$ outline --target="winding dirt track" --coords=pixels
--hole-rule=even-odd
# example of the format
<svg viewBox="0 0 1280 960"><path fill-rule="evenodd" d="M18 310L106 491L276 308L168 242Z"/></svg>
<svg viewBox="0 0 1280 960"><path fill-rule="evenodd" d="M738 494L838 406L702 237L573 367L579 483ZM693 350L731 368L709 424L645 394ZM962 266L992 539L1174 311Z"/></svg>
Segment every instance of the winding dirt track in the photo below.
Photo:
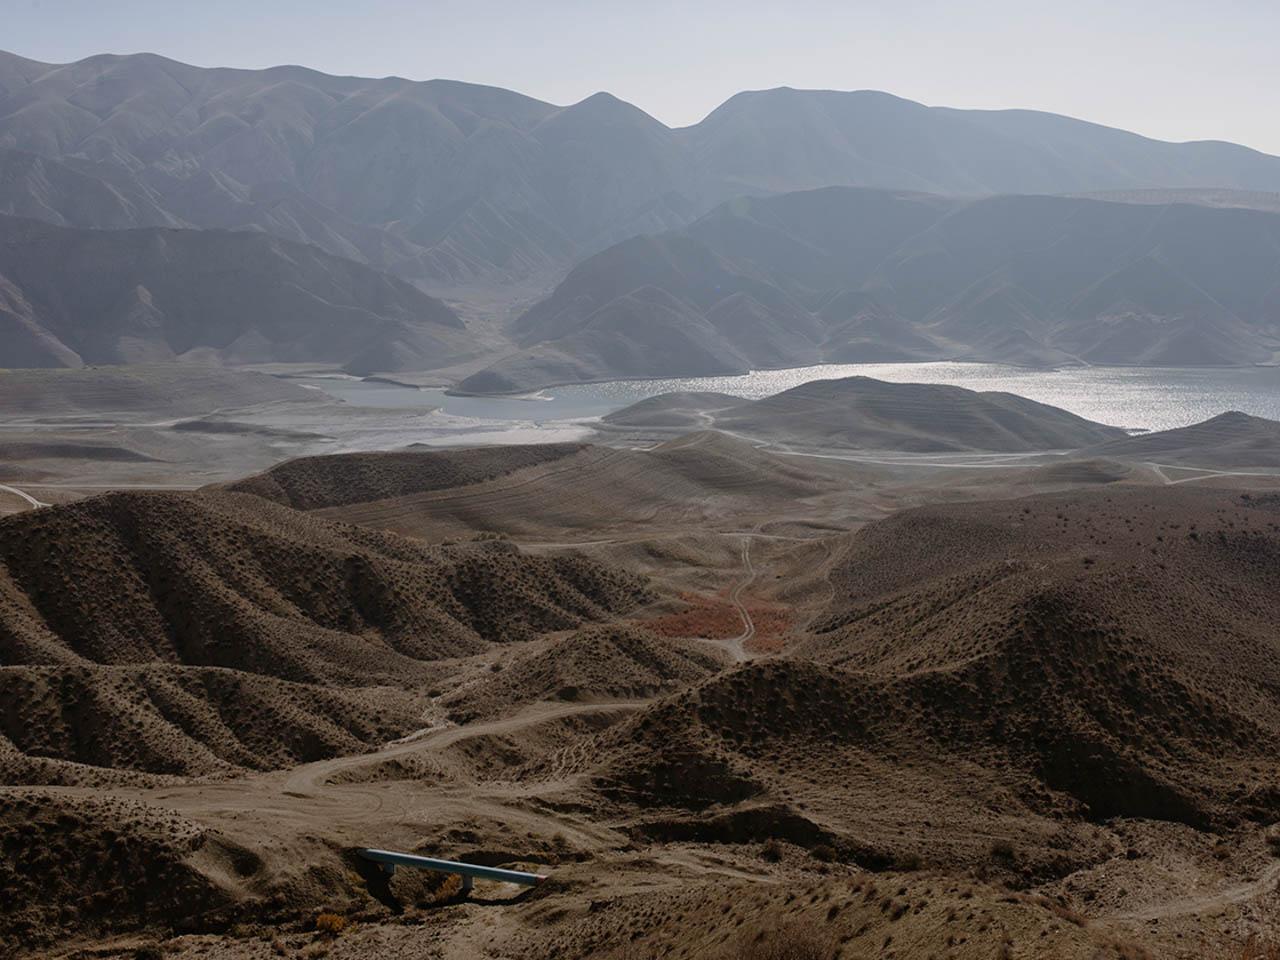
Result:
<svg viewBox="0 0 1280 960"><path fill-rule="evenodd" d="M479 736L512 734L534 725L575 715L637 710L647 705L647 700L598 704L569 704L537 703L509 717L491 722L429 729L390 744L373 753L333 758L299 766L285 772L281 790L301 793L322 788L326 790L343 790L347 785L328 783L332 778L345 771L399 757L422 752L438 752L457 742Z"/></svg>
<svg viewBox="0 0 1280 960"><path fill-rule="evenodd" d="M3 484L0 484L0 491L4 491L17 496L25 501L34 509L50 506L50 504L40 501L31 495L15 487Z"/></svg>
<svg viewBox="0 0 1280 960"><path fill-rule="evenodd" d="M1265 869L1257 880L1228 888L1203 896L1172 901L1140 911L1113 915L1112 920L1147 921L1199 914L1250 901L1275 889L1280 880L1280 863L1275 863Z"/></svg>
<svg viewBox="0 0 1280 960"><path fill-rule="evenodd" d="M1274 479L1280 479L1280 472L1224 471L1179 465L1165 464L1145 461L1145 465L1155 472L1165 485L1174 485L1222 477L1262 477ZM1173 479L1163 472L1167 469L1191 471L1201 474L1198 476L1191 476Z"/></svg>
<svg viewBox="0 0 1280 960"><path fill-rule="evenodd" d="M745 650L745 644L754 637L756 631L754 623L749 612L741 600L741 594L755 579L756 573L750 557L750 549L752 538L756 534L743 535L742 548L743 567L748 576L734 587L729 597L730 602L734 605L742 620L744 628L742 634L721 643L736 663L744 662L752 656Z"/></svg>

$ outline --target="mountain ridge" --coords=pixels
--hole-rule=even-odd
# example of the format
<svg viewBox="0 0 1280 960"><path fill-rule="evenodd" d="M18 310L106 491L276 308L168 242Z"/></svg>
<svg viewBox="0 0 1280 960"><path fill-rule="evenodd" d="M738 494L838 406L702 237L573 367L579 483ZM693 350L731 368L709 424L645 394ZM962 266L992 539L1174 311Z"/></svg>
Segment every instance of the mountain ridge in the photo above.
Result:
<svg viewBox="0 0 1280 960"><path fill-rule="evenodd" d="M57 227L42 221L0 215L0 332L4 335L7 367L78 367L84 364L150 362L180 359L222 362L329 361L361 374L396 366L387 357L421 367L471 350L463 323L450 308L406 282L365 265L260 232L145 227L107 231Z"/></svg>
<svg viewBox="0 0 1280 960"><path fill-rule="evenodd" d="M712 375L826 362L965 360L1051 366L1062 364L1237 365L1270 361L1280 345L1280 215L1262 210L1182 204L1127 203L1037 195L959 199L906 191L830 187L763 198L735 198L680 231L629 240L583 261L546 297L517 320L512 331L524 351L504 358L458 385L461 392L512 392L560 382L564 371L547 358L573 356L595 364L583 379L646 378L671 374L635 348L615 359L590 346L599 318L640 289L663 291L696 322L711 318L729 298L744 293L769 306L760 329L760 311L749 311L746 324L719 324L700 348L716 358L692 375ZM652 338L668 327L652 311L640 328ZM665 335L670 342L694 328L688 321Z"/></svg>
<svg viewBox="0 0 1280 960"><path fill-rule="evenodd" d="M1222 141L1170 143L1079 120L1031 111L973 111L923 105L878 91L765 90L739 92L692 126L673 128L604 91L563 107L497 87L447 80L340 77L292 64L259 70L195 67L154 54L100 55L69 64L47 64L0 52L0 149L35 155L101 181L100 190L147 198L138 216L172 218L175 226L258 229L351 256L435 290L556 274L573 261L632 235L681 228L734 194L783 192L836 184L968 194L1191 188L1280 192L1280 158ZM70 226L97 227L119 211L83 209L64 199L38 213Z"/></svg>

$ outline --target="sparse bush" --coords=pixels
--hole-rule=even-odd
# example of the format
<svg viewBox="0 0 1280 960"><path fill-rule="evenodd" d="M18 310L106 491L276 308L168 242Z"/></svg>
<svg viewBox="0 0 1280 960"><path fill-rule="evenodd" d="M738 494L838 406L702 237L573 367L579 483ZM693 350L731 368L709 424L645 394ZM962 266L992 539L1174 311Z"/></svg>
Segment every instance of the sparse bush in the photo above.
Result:
<svg viewBox="0 0 1280 960"><path fill-rule="evenodd" d="M906 851L895 857L894 867L899 870L910 872L918 871L924 868L924 861L922 856L918 853L914 851Z"/></svg>
<svg viewBox="0 0 1280 960"><path fill-rule="evenodd" d="M723 955L722 960L831 960L838 955L839 943L834 935L809 923L793 922L762 929L752 935L745 935L736 950Z"/></svg>
<svg viewBox="0 0 1280 960"><path fill-rule="evenodd" d="M993 858L1003 860L1013 860L1016 855L1015 847L1009 841L1003 840L997 840L991 846L990 853Z"/></svg>
<svg viewBox="0 0 1280 960"><path fill-rule="evenodd" d="M424 879L427 890L425 895L420 902L423 907L451 902L461 894L463 889L463 880L461 876L456 874L433 874Z"/></svg>
<svg viewBox="0 0 1280 960"><path fill-rule="evenodd" d="M766 860L772 862L778 862L782 859L783 851L781 844L776 838L771 838L762 845L760 853L761 857Z"/></svg>
<svg viewBox="0 0 1280 960"><path fill-rule="evenodd" d="M343 932L348 925L347 917L333 912L323 912L316 917L315 926L318 932L336 937Z"/></svg>
<svg viewBox="0 0 1280 960"><path fill-rule="evenodd" d="M833 862L836 858L836 852L829 844L819 844L813 848L810 852L813 857L818 860L825 863Z"/></svg>
<svg viewBox="0 0 1280 960"><path fill-rule="evenodd" d="M163 960L164 954L161 948L155 944L149 944L137 948L133 953L134 960Z"/></svg>

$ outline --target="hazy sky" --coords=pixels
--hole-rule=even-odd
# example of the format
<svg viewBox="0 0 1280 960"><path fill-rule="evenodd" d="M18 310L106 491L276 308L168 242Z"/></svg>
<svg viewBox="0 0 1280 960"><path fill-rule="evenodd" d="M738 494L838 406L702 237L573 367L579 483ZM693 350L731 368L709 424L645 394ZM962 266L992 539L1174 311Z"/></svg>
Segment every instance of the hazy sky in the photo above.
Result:
<svg viewBox="0 0 1280 960"><path fill-rule="evenodd" d="M930 104L982 108L1023 107L1063 113L1169 140L1224 138L1280 155L1280 0L895 0L774 0L684 0L203 0L0 0L0 48L39 60L65 62L95 53L151 51L198 65L256 67L294 62L332 73L424 79L444 77L507 87L556 103L572 103L603 88L635 104L672 126L691 124L736 91L780 86L883 90Z"/></svg>

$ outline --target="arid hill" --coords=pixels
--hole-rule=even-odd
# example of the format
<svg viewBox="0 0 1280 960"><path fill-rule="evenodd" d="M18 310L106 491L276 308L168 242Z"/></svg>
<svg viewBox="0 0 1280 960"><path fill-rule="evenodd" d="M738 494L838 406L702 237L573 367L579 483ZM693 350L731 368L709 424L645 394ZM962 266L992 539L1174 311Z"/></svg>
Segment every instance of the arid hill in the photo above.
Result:
<svg viewBox="0 0 1280 960"><path fill-rule="evenodd" d="M422 687L436 675L431 660L485 651L491 643L526 639L626 610L646 595L643 581L582 558L531 558L501 540L434 547L356 527L325 521L242 494L115 493L0 520L0 675L9 709L2 733L18 754L153 772L205 772L230 766L267 767L363 748L411 728Z"/></svg>
<svg viewBox="0 0 1280 960"><path fill-rule="evenodd" d="M718 523L740 525L747 516L768 517L778 498L801 499L838 490L839 465L800 464L753 448L750 444L710 431L673 439L650 450L627 450L594 445L541 445L495 449L495 460L520 467L493 473L492 477L456 472L451 464L484 462L484 450L398 454L408 474L456 478L456 486L443 482L420 488L423 492L361 501L343 496L343 504L323 510L322 516L432 539L481 531L549 538L568 531L607 530L623 525L651 529ZM351 460L376 466L382 454ZM329 458L315 458L315 468L330 471Z"/></svg>
<svg viewBox="0 0 1280 960"><path fill-rule="evenodd" d="M1230 411L1191 426L1155 432L1099 444L1081 452L1091 456L1163 461L1177 464L1225 469L1235 469L1251 467L1280 467L1280 422L1253 416L1236 411Z"/></svg>
<svg viewBox="0 0 1280 960"><path fill-rule="evenodd" d="M603 421L614 426L657 427L662 428L695 429L706 426L713 420L706 414L739 406L744 402L742 397L714 392L693 392L684 391L662 394L646 398L603 417Z"/></svg>
<svg viewBox="0 0 1280 960"><path fill-rule="evenodd" d="M922 862L962 869L991 859L991 837L1006 838L1024 878L1064 876L1104 856L1086 825L1123 817L1223 832L1269 824L1280 816L1273 743L1280 733L1274 571L1280 559L1280 527L1276 513L1226 490L1111 490L910 510L848 536L848 547L832 568L829 610L783 658L754 661L669 698L596 735L591 749L575 751L575 769L589 777L599 809L627 815L637 836L739 844L774 839L811 846L823 843L870 870Z"/></svg>
<svg viewBox="0 0 1280 960"><path fill-rule="evenodd" d="M799 448L806 446L923 452L978 450L1015 452L1045 449L1071 449L1125 436L1122 430L1087 420L1061 409L1007 393L978 392L954 386L910 383L894 383L863 377L816 380L760 400L744 401L717 394L674 394L651 398L603 418L612 425L662 427L681 424L691 418L717 429Z"/></svg>
<svg viewBox="0 0 1280 960"><path fill-rule="evenodd" d="M528 703L553 699L569 702L647 699L686 688L725 667L726 658L720 649L696 641L665 638L635 627L611 624L586 627L566 637L552 641L547 646L513 658L498 671L450 694L442 701L451 719L460 722L506 715Z"/></svg>
<svg viewBox="0 0 1280 960"><path fill-rule="evenodd" d="M386 499L483 482L528 467L554 462L582 451L584 445L573 443L485 447L461 450L363 453L297 458L278 465L262 473L228 485L228 491L250 493L299 510L311 510Z"/></svg>
<svg viewBox="0 0 1280 960"><path fill-rule="evenodd" d="M513 330L522 349L464 380L458 389L475 392L517 391L559 382L670 376L670 357L682 364L675 375L711 375L815 363L972 359L1041 367L1078 362L1180 366L1244 364L1269 360L1278 347L1274 323L1280 309L1272 279L1279 268L1280 213L1185 203L1124 203L1071 197L1001 196L973 200L879 190L832 187L763 198L730 200L683 230L631 238L579 263L551 293L519 318Z"/></svg>
<svg viewBox="0 0 1280 960"><path fill-rule="evenodd" d="M221 362L321 361L338 364L355 373L436 366L473 350L453 309L400 279L311 247L256 232L146 228L124 231L67 229L36 221L0 216L0 339L6 367L52 367L187 360Z"/></svg>
<svg viewBox="0 0 1280 960"><path fill-rule="evenodd" d="M834 594L827 617L813 626L814 635L795 652L914 690L939 721L938 736L968 735L1023 754L1050 788L1073 796L1090 816L1144 816L1209 826L1228 824L1241 818L1273 819L1280 797L1267 783L1272 763L1263 747L1280 729L1275 623L1279 598L1272 584L1280 552L1280 523L1260 502L1223 490L1113 489L906 512L857 532L831 575Z"/></svg>

